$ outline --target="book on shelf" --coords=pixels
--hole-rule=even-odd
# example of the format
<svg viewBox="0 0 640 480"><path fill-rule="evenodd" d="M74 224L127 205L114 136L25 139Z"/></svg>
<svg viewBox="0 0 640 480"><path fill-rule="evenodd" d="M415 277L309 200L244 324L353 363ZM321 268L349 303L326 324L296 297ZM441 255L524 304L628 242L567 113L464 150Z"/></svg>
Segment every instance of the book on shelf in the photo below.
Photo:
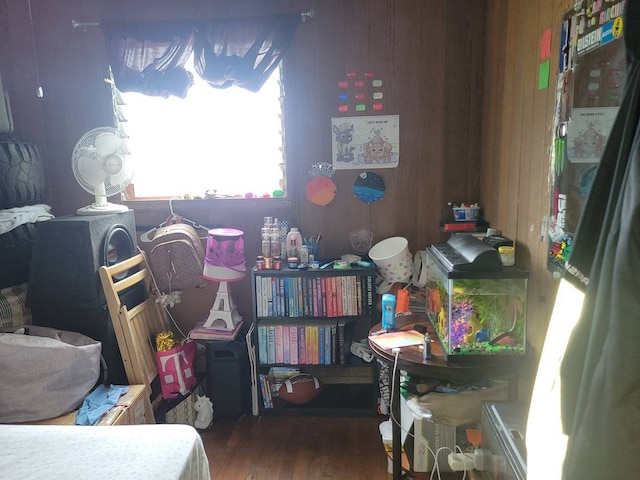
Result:
<svg viewBox="0 0 640 480"><path fill-rule="evenodd" d="M269 379L267 374L259 373L259 381L261 389L262 396L263 402L263 406L265 409L269 408L273 408L273 402L271 390L271 387L269 383Z"/></svg>
<svg viewBox="0 0 640 480"><path fill-rule="evenodd" d="M290 326L285 324L286 325L282 325L283 352L283 363L287 364L291 363L290 346Z"/></svg>
<svg viewBox="0 0 640 480"><path fill-rule="evenodd" d="M189 332L189 338L203 340L215 340L230 341L236 338L243 325L243 321L239 319L232 330L222 329L209 327L205 327L204 322L200 322Z"/></svg>
<svg viewBox="0 0 640 480"><path fill-rule="evenodd" d="M295 367L285 366L275 366L270 368L268 374L267 373L268 384L270 388L270 394L272 398L278 396L278 393L281 386L287 379L293 376L300 374L300 369Z"/></svg>
<svg viewBox="0 0 640 480"><path fill-rule="evenodd" d="M335 347L337 352L336 355L336 362L340 364L344 364L348 363L347 360L350 354L350 349L354 334L355 322L350 319L340 319L337 323L336 332Z"/></svg>
<svg viewBox="0 0 640 480"><path fill-rule="evenodd" d="M275 325L274 328L275 357L275 363L284 363L284 352L283 329L283 325Z"/></svg>
<svg viewBox="0 0 640 480"><path fill-rule="evenodd" d="M298 326L294 325L289 325L289 338L290 336L289 345L289 360L292 365L296 365L299 363L298 352Z"/></svg>

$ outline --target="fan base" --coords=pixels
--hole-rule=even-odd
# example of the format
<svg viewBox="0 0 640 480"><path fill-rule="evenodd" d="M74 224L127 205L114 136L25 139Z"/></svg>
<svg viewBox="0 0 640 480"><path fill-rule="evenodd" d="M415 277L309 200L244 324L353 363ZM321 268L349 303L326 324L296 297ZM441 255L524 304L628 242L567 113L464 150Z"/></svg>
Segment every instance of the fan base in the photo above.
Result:
<svg viewBox="0 0 640 480"><path fill-rule="evenodd" d="M130 209L126 206L120 204L108 203L101 205L95 204L87 206L81 208L76 211L77 215L85 216L94 215L98 215L118 213L122 213L127 211Z"/></svg>

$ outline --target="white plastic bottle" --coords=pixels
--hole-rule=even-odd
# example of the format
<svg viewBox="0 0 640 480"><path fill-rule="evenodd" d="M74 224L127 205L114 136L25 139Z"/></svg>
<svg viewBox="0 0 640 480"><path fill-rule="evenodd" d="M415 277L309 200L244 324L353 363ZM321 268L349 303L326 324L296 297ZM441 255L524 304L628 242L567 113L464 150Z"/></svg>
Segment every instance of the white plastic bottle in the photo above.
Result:
<svg viewBox="0 0 640 480"><path fill-rule="evenodd" d="M287 257L294 257L298 259L300 258L300 248L303 243L302 237L297 227L291 227L291 228L287 235L286 242L286 251Z"/></svg>

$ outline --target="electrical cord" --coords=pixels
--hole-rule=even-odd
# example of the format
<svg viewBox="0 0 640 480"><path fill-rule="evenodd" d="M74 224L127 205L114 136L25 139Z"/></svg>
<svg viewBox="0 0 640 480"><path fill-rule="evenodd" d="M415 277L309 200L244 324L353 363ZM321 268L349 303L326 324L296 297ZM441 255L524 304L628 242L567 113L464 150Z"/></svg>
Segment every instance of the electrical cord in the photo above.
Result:
<svg viewBox="0 0 640 480"><path fill-rule="evenodd" d="M394 417L393 412L393 404L396 381L395 380L398 373L398 359L400 351L400 348L395 348L391 351L395 354L392 372L391 383L391 391L389 413L391 421L400 427L401 431L415 439L415 435L409 430L405 429L402 425L401 420ZM438 462L438 456L442 450L454 453L456 449L462 454L464 454L463 450L457 445L455 446L455 450L445 446L441 447L435 452L427 445L426 445L428 452L433 456L434 462L434 466L431 472L430 480L434 480L434 474L437 475L437 480L442 480L439 463ZM466 466L463 470L463 476L461 480L466 480L467 469Z"/></svg>

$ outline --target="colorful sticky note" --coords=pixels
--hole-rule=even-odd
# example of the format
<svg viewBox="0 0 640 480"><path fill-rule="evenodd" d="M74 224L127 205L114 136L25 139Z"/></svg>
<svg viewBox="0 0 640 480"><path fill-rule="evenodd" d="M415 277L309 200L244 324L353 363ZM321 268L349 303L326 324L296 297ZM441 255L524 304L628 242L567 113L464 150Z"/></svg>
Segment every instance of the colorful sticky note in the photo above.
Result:
<svg viewBox="0 0 640 480"><path fill-rule="evenodd" d="M549 58L551 54L551 29L546 29L542 34L540 42L540 59L543 60Z"/></svg>
<svg viewBox="0 0 640 480"><path fill-rule="evenodd" d="M546 89L549 85L549 80L550 60L546 60L546 61L541 63L539 67L539 73L538 86L539 90Z"/></svg>

